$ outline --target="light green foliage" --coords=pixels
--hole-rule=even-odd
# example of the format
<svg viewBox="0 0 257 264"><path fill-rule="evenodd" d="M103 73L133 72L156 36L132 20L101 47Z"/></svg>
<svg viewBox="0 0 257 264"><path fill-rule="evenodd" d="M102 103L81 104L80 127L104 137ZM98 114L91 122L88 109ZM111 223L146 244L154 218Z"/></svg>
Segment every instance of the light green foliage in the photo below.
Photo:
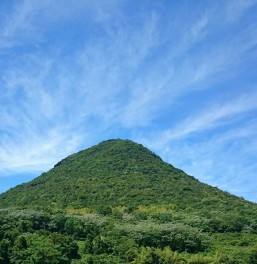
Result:
<svg viewBox="0 0 257 264"><path fill-rule="evenodd" d="M119 230L120 234L124 234L133 239L140 245L144 246L157 247L164 247L168 246L175 250L180 252L185 251L192 253L205 250L209 245L209 238L207 234L203 234L200 230L181 224L169 224L171 223L163 224L158 224L150 222L141 222L135 225L133 224L128 224L117 226L118 231Z"/></svg>

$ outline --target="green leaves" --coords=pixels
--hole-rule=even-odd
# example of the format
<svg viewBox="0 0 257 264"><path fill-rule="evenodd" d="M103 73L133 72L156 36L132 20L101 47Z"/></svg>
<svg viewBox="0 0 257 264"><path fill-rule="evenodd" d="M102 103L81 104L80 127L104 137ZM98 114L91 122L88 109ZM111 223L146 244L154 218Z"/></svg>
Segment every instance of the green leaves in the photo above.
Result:
<svg viewBox="0 0 257 264"><path fill-rule="evenodd" d="M231 263L249 264L255 263L257 243L257 206L220 190L201 183L194 178L166 163L153 153L142 146L127 140L111 140L70 156L58 163L53 169L30 182L16 187L0 196L0 206L6 209L0 210L0 264L26 264L33 263L70 264L100 263L122 264L126 263L181 264L212 264ZM17 209L11 209L7 206L13 206Z"/></svg>
<svg viewBox="0 0 257 264"><path fill-rule="evenodd" d="M193 253L205 250L209 245L210 239L207 234L203 234L200 230L181 224L157 224L149 222L141 222L138 224L125 224L117 226L117 230L119 231L121 235L126 235L136 241L140 246L159 247L163 248L168 246L174 250L179 252L186 251Z"/></svg>
<svg viewBox="0 0 257 264"><path fill-rule="evenodd" d="M16 240L10 256L10 263L24 263L47 264L69 264L71 259L78 258L78 247L74 241L69 238L56 233L49 236L40 235L35 233L36 234L28 234L25 236L19 236Z"/></svg>

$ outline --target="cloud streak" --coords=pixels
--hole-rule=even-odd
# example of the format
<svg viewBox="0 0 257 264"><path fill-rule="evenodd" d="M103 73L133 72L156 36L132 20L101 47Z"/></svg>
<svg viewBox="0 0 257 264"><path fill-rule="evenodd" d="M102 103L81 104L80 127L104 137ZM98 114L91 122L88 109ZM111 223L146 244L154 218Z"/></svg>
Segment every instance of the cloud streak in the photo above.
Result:
<svg viewBox="0 0 257 264"><path fill-rule="evenodd" d="M168 162L179 168L181 168L191 175L195 176L201 181L220 188L253 201L256 201L256 191L257 185L255 180L257 167L254 161L256 158L256 149L257 125L256 118L250 122L243 123L243 127L237 127L232 129L215 131L215 133L206 135L200 138L200 140L190 140L184 139L179 141L175 140L158 147L156 142L152 148L157 154L162 153L162 157ZM150 146L153 140L149 142Z"/></svg>
<svg viewBox="0 0 257 264"><path fill-rule="evenodd" d="M253 93L251 94L245 94L234 100L229 102L212 106L208 106L200 113L196 116L192 117L189 117L181 123L179 124L173 129L165 131L162 138L166 138L167 141L178 139L189 136L195 133L201 133L207 130L207 129L211 129L216 127L222 125L227 122L233 122L233 119L230 118L234 116L238 117L241 114L243 114L247 112L252 111L257 109L257 103L256 105L257 97L257 93Z"/></svg>
<svg viewBox="0 0 257 264"><path fill-rule="evenodd" d="M15 173L47 170L60 159L71 153L112 137L125 137L140 141L155 150L172 163L170 150L173 146L179 154L174 161L179 165L187 164L186 169L191 167L200 175L204 175L197 171L197 163L203 167L203 171L210 175L208 179L213 179L212 171L216 160L215 155L220 156L223 152L224 158L232 153L224 150L222 144L231 144L238 139L242 144L233 149L246 153L244 141L249 136L253 146L256 135L250 128L255 128L254 118L257 98L254 73L257 22L254 16L246 16L256 6L254 1L244 2L230 2L226 4L199 3L187 6L181 4L177 6L169 2L143 3L135 5L134 1L77 1L71 5L68 0L60 9L60 3L51 1L40 2L33 0L27 0L17 4L10 4L5 16L1 16L0 25L3 29L0 34L0 52L3 58L0 64L0 175L11 175ZM213 143L220 147L212 151L206 163L200 160ZM250 173L254 168L245 161L239 166L242 171ZM187 9L194 8L195 12L185 17ZM190 153L192 147L191 161L181 156ZM240 124L248 124L246 129L241 128ZM250 156L254 157L256 153L253 149ZM204 149L198 155L198 149Z"/></svg>

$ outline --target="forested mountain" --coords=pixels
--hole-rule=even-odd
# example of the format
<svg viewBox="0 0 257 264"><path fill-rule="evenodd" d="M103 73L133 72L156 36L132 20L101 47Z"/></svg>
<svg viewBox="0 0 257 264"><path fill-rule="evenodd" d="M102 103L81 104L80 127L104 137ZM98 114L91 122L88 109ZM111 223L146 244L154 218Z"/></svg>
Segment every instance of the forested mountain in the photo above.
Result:
<svg viewBox="0 0 257 264"><path fill-rule="evenodd" d="M128 263L257 263L257 205L201 182L169 164L165 163L156 155L144 147L131 141L118 139L106 141L70 156L57 163L54 168L31 181L13 188L0 196L0 240L0 263Z"/></svg>
<svg viewBox="0 0 257 264"><path fill-rule="evenodd" d="M112 207L123 206L129 207L133 209L139 206L160 205L166 207L180 210L185 208L192 211L199 210L204 210L209 213L210 210L229 211L236 211L241 210L246 211L249 215L254 210L256 213L256 207L244 200L219 190L201 182L168 164L164 162L156 155L143 146L128 140L110 140L101 143L98 145L70 156L59 162L48 172L27 183L18 186L0 196L0 202L1 206L21 206L25 207L38 206L48 206L60 208L72 207L77 208L82 208L86 207L97 210L103 205L107 205Z"/></svg>

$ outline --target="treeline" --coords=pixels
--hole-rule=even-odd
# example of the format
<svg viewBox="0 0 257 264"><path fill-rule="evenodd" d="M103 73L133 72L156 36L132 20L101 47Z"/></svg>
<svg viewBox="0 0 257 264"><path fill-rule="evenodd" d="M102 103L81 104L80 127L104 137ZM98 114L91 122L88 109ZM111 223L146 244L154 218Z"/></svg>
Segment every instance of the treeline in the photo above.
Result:
<svg viewBox="0 0 257 264"><path fill-rule="evenodd" d="M107 216L96 214L71 215L63 212L48 212L32 210L1 210L0 215L0 264L42 264L46 263L53 264L77 264L108 263L113 264L117 263L146 264L158 264L181 263L186 264L203 263L228 263L233 264L242 263L257 264L257 252L252 249L256 246L256 234L245 234L243 239L239 241L246 250L242 256L237 259L223 253L213 239L222 244L223 242L220 236L215 238L211 233L204 232L199 228L184 223L160 222L151 219L141 220L136 218L132 214L124 213L122 218L111 214ZM225 239L227 244L229 239Z"/></svg>

